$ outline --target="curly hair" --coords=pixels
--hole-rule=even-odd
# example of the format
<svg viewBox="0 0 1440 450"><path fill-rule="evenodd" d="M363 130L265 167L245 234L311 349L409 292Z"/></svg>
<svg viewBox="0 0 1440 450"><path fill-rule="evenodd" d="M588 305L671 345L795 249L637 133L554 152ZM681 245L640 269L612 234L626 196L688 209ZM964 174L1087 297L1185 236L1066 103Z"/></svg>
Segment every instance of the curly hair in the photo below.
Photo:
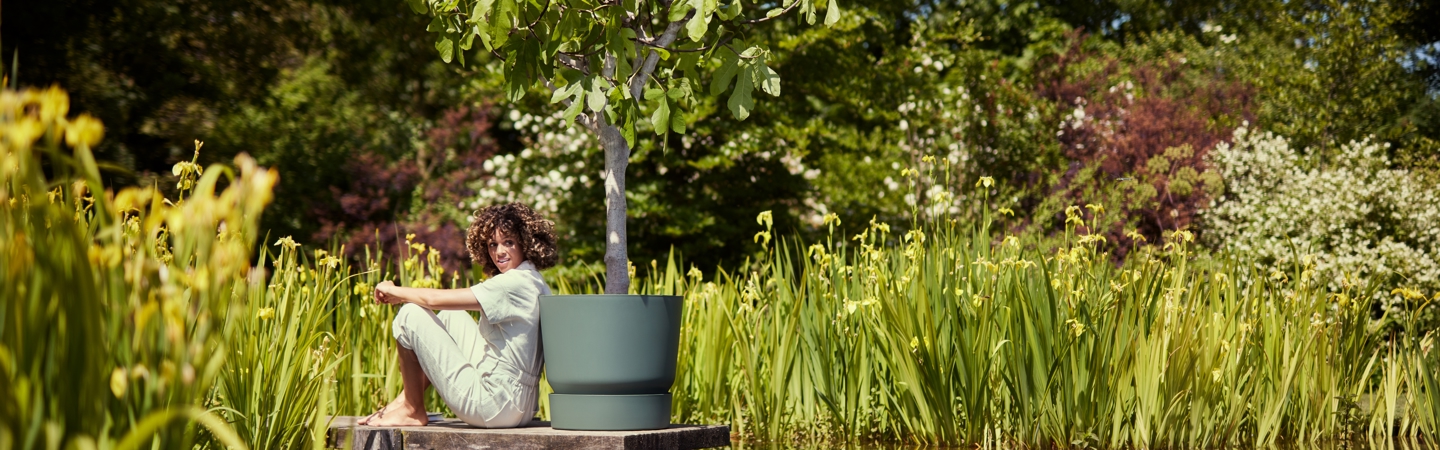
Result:
<svg viewBox="0 0 1440 450"><path fill-rule="evenodd" d="M552 268L558 261L557 240L552 222L545 219L528 206L520 203L511 203L502 205L493 205L476 212L467 231L466 244L472 259L475 263L482 265L482 270L489 276L496 276L500 271L489 255L489 247L496 230L516 239L525 259L540 269Z"/></svg>

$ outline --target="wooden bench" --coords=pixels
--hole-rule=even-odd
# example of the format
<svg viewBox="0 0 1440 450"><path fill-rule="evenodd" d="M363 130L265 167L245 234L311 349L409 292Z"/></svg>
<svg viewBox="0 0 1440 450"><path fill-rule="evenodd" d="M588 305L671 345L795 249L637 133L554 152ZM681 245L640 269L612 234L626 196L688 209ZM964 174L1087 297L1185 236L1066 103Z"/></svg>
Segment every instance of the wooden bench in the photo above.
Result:
<svg viewBox="0 0 1440 450"><path fill-rule="evenodd" d="M725 425L691 425L675 424L666 429L635 431L573 431L552 429L549 422L535 421L525 427L506 429L483 429L470 426L456 419L443 419L422 427L372 427L355 425L356 416L338 416L332 421L327 434L327 447L337 449L371 450L488 449L616 449L695 449L728 446L730 442L730 427Z"/></svg>

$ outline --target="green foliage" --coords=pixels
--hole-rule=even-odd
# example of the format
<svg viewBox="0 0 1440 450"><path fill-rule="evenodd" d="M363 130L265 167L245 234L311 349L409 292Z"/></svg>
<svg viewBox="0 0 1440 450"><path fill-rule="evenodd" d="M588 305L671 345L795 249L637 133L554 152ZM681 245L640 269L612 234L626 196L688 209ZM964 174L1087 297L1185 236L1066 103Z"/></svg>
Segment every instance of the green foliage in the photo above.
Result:
<svg viewBox="0 0 1440 450"><path fill-rule="evenodd" d="M458 0L407 0L414 11L432 16L426 30L437 35L435 47L444 61L458 60L461 64L478 39L484 50L500 59L499 70L504 78L506 99L518 102L534 84L544 84L552 89L551 103L565 102L565 120L571 124L580 113L602 114L605 122L620 127L628 142L634 143L638 123L647 116L654 131L663 136L674 130L684 130L686 122L677 112L694 101L702 73L713 73L708 92L715 97L729 90L728 108L736 119L745 120L754 106L752 91L757 88L771 95L779 95L779 75L766 64L772 56L769 50L737 37L751 24L766 21L798 7L799 13L811 24L815 23L817 4L810 0L796 0L767 12L764 18L748 18L742 2L726 4L703 0L648 3L623 2L614 6L586 0L534 2L510 0L486 1ZM840 16L834 0L826 5L825 25L834 24Z"/></svg>
<svg viewBox="0 0 1440 450"><path fill-rule="evenodd" d="M304 242L327 242L332 236L374 239L374 223L383 220L390 235L416 231L429 234L427 241L456 241L436 224L406 220L429 213L425 192L431 178L467 177L430 162L412 167L414 181L382 194L360 192L348 182L365 176L345 163L363 160L385 169L453 152L428 138L433 130L455 127L445 122L444 111L484 106L486 98L464 97L462 89L485 83L435 59L428 46L418 46L426 31L414 28L406 6L392 0L335 1L265 0L152 2L129 0L60 0L7 6L3 34L5 62L18 51L17 84L44 86L57 82L70 88L74 103L108 123L108 138L95 149L107 185L160 185L172 197L175 191L161 181L174 163L190 160L190 142L201 138L212 145L198 163L226 162L242 151L280 172L275 208L264 218L263 228L278 236L292 235ZM383 211L364 221L335 213L345 202ZM446 214L448 221L461 221L466 213Z"/></svg>
<svg viewBox="0 0 1440 450"><path fill-rule="evenodd" d="M381 147L393 148L410 144L406 135L391 131L404 125L386 122L379 110L362 98L360 93L348 89L333 72L333 68L325 59L309 58L301 68L283 70L269 96L256 104L244 105L234 113L223 117L215 134L216 147L251 149L262 164L281 168L282 183L278 186L277 209L291 211L269 221L267 230L276 235L301 235L308 238L316 220L307 210L317 209L326 202L306 193L326 192L330 186L344 186L346 178L353 175L345 173L346 163L358 156L360 148ZM378 130L370 133L360 132L366 128Z"/></svg>
<svg viewBox="0 0 1440 450"><path fill-rule="evenodd" d="M57 87L42 91L0 91L0 160L0 205L6 218L0 221L0 295L7 299L0 314L0 446L8 448L89 448L188 447L196 440L191 421L205 426L213 444L244 448L233 429L203 407L223 366L235 323L224 318L243 306L235 297L245 294L249 272L248 250L256 238L260 213L269 201L276 175L245 157L235 159L238 170L216 164L205 169L191 161L175 165L180 197L172 202L151 188L110 191L103 185L91 149L100 141L104 126L88 114L68 118L69 97Z"/></svg>
<svg viewBox="0 0 1440 450"><path fill-rule="evenodd" d="M17 60L15 85L43 87L56 83L67 87L77 108L88 111L107 124L108 139L95 147L97 159L119 166L101 173L108 183L151 184L177 162L189 159L191 142L214 132L221 117L239 105L261 97L288 61L307 51L313 41L304 32L316 9L301 2L230 0L210 1L188 0L160 3L138 0L61 0L13 4L5 10L4 61ZM218 154L202 163L227 162L232 154Z"/></svg>
<svg viewBox="0 0 1440 450"><path fill-rule="evenodd" d="M1217 19L1214 26L1200 37L1209 44L1218 69L1233 71L1237 78L1258 87L1260 126L1288 138L1298 147L1333 157L1344 144L1374 136L1379 141L1392 143L1391 156L1412 161L1431 159L1438 148L1434 140L1438 137L1427 123L1415 120L1414 111L1432 107L1436 100L1423 74L1435 64L1418 57L1431 42L1411 40L1402 26L1418 13L1414 3L1403 1L1349 2L1319 0L1269 4L1266 27L1258 27L1227 19Z"/></svg>

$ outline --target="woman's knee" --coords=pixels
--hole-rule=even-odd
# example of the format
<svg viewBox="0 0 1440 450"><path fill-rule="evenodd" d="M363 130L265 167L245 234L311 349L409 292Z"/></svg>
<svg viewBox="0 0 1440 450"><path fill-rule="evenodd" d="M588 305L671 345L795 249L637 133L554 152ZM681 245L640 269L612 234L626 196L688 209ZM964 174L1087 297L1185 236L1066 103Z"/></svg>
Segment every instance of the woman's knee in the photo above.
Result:
<svg viewBox="0 0 1440 450"><path fill-rule="evenodd" d="M412 303L406 303L399 308L392 323L392 334L395 339L403 344L406 343L405 335L407 331L414 328L413 324L418 320L431 320L427 317L431 313L423 307Z"/></svg>

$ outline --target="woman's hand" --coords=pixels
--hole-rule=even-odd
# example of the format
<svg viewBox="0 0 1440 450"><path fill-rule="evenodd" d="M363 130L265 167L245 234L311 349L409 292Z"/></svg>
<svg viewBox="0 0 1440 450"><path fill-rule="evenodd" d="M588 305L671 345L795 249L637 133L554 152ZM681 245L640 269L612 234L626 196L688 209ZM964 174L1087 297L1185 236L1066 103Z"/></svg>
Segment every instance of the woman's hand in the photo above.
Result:
<svg viewBox="0 0 1440 450"><path fill-rule="evenodd" d="M385 280L378 284L374 289L375 303L391 305L404 303L404 299L399 296L395 291L397 287L391 280Z"/></svg>

